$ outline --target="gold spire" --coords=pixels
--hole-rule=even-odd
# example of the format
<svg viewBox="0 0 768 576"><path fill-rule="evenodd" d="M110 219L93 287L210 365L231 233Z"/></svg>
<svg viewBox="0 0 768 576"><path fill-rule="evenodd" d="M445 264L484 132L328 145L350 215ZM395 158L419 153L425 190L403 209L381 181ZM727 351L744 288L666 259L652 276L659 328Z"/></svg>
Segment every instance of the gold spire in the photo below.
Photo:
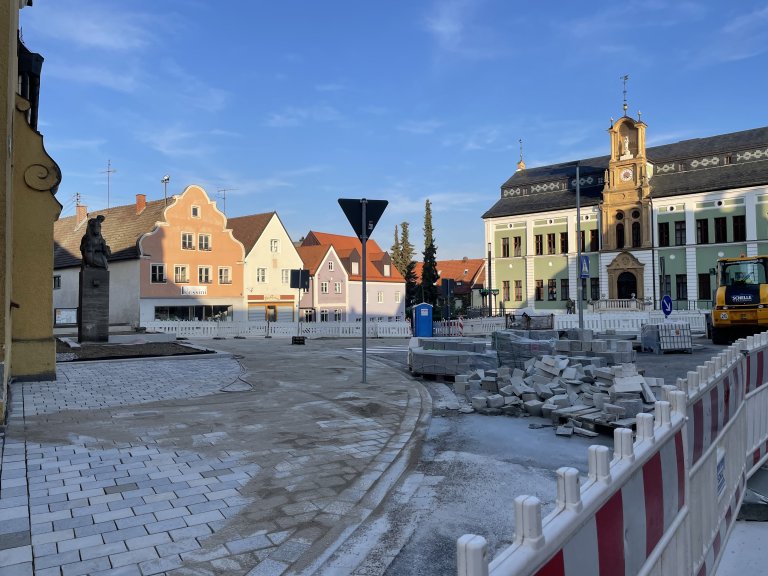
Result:
<svg viewBox="0 0 768 576"><path fill-rule="evenodd" d="M520 158L518 163L517 164L517 171L525 170L526 166L523 159L523 144L522 139L519 140L520 150Z"/></svg>

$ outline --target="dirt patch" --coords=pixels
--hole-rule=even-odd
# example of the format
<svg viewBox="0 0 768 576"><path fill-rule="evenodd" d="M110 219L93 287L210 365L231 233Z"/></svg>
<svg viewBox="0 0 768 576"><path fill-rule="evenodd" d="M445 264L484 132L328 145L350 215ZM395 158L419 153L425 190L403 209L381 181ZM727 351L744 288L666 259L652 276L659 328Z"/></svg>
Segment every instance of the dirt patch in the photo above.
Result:
<svg viewBox="0 0 768 576"><path fill-rule="evenodd" d="M71 348L65 343L57 339L56 345L57 361L61 362L72 361L118 359L128 358L157 357L215 353L211 350L195 348L176 342L158 342L135 344L83 344L78 348Z"/></svg>

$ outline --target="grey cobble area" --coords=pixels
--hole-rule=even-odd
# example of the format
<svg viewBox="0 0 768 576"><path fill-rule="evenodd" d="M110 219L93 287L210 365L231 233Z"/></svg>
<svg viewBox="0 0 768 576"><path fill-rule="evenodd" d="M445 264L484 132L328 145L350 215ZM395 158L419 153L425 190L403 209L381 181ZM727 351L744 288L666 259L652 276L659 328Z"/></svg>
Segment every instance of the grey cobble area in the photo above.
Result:
<svg viewBox="0 0 768 576"><path fill-rule="evenodd" d="M367 384L360 383L360 356L343 349L349 342L292 348L286 341L210 342L242 356L176 360L150 359L125 362L59 363L56 382L14 383L0 466L0 574L141 574L270 574L307 574L343 542L344 538L371 513L403 470L424 427L429 401L422 387L386 365L369 361Z"/></svg>

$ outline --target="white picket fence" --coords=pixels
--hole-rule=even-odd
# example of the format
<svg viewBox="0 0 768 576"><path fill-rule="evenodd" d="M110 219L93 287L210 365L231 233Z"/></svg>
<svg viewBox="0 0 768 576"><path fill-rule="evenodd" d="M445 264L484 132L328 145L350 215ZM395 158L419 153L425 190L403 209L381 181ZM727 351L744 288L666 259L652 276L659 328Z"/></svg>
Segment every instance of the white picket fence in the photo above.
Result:
<svg viewBox="0 0 768 576"><path fill-rule="evenodd" d="M288 338L299 335L312 339L323 338L362 338L362 323L335 322L291 323L275 323L263 321L234 321L218 322L196 321L151 321L144 324L147 331L175 333L178 338L265 337ZM366 322L367 338L403 338L412 336L410 322Z"/></svg>

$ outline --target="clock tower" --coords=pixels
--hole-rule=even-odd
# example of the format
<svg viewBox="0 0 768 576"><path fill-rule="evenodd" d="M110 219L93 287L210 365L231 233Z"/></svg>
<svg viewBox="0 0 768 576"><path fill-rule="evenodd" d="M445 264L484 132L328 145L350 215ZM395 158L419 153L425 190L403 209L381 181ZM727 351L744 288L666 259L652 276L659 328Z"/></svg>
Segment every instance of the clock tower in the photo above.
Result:
<svg viewBox="0 0 768 576"><path fill-rule="evenodd" d="M611 251L618 250L647 249L651 247L651 205L649 180L652 174L652 165L648 163L646 157L645 134L646 124L625 115L610 126L608 131L611 139L611 153L606 175L602 206L602 226L603 250Z"/></svg>

